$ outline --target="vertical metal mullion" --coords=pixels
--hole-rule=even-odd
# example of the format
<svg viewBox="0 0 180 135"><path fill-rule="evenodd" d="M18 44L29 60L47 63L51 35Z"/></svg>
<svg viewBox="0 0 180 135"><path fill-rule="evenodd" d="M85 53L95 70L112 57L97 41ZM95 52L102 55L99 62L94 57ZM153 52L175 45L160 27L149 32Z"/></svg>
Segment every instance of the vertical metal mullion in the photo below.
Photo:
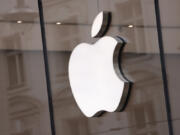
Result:
<svg viewBox="0 0 180 135"><path fill-rule="evenodd" d="M51 87L50 76L49 69L48 58L47 49L46 38L45 25L44 21L43 8L42 0L38 0L39 16L40 20L41 34L42 40L43 52L44 62L45 70L46 80L48 99L49 111L50 117L51 131L52 135L56 135L55 125L54 118L54 111L52 99L52 94Z"/></svg>
<svg viewBox="0 0 180 135"><path fill-rule="evenodd" d="M155 10L157 29L158 39L160 54L161 67L163 82L164 91L165 101L167 114L167 118L169 130L169 135L173 135L174 133L173 134L172 118L171 112L170 99L169 95L168 82L167 77L166 66L165 59L164 50L163 45L164 47L163 40L162 29L160 12L159 1L160 0L154 0Z"/></svg>

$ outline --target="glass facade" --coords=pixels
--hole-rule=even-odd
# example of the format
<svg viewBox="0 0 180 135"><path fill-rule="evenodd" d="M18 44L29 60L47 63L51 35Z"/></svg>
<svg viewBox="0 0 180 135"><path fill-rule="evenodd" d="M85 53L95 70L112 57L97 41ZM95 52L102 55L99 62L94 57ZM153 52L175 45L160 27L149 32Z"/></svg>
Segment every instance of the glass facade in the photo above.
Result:
<svg viewBox="0 0 180 135"><path fill-rule="evenodd" d="M179 88L178 79L179 81L178 70L180 65L178 64L179 40L178 35L179 23L178 13L180 10L179 1L157 0L73 0L1 0L0 5L0 85L0 134L5 135L122 135L177 135L180 133L179 126ZM69 82L68 73L68 63L72 50L80 43L87 43L92 44L99 40L99 38L91 38L91 28L94 18L100 11L108 11L112 13L112 20L109 29L106 34L108 36L121 36L128 42L122 56L122 67L124 72L130 80L134 83L125 110L121 112L105 113L100 117L86 118L78 107L73 97Z"/></svg>
<svg viewBox="0 0 180 135"><path fill-rule="evenodd" d="M0 99L0 134L5 135L50 135L51 133L49 113L48 101L46 89L46 85L44 63L42 49L41 31L40 27L39 18L38 6L37 1L11 0L4 0L0 2L0 32L1 30L0 39L0 78L0 92L1 90Z"/></svg>

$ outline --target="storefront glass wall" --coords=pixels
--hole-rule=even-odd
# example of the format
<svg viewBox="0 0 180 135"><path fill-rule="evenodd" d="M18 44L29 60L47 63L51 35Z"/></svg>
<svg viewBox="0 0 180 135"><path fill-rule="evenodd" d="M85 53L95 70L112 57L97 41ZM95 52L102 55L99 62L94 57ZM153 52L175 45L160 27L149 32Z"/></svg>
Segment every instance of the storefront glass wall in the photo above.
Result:
<svg viewBox="0 0 180 135"><path fill-rule="evenodd" d="M156 0L115 0L111 1L107 0L49 0L2 0L0 3L0 28L1 32L0 37L0 92L0 134L5 135L98 135L115 135L119 134L128 135L178 135L179 131L178 88L178 61L179 40L178 36L179 22L178 16L179 6L178 0L171 2L167 0L159 0L159 7ZM123 55L123 69L128 78L134 83L127 106L123 112L107 113L97 118L86 118L79 109L72 95L68 77L68 63L71 52L77 45L83 42L92 43L96 42L99 38L91 38L90 32L92 23L95 16L101 11L108 11L112 12L112 22L109 30L106 35L111 36L121 36L128 42ZM161 26L158 19L161 19ZM160 10L160 16L157 15ZM164 55L162 48L164 46Z"/></svg>

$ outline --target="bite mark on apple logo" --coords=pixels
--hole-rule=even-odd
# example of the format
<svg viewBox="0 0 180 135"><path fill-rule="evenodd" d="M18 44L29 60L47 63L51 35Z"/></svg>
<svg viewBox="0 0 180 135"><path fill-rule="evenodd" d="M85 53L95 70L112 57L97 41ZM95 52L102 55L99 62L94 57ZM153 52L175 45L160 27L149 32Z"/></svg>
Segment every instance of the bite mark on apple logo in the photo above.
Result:
<svg viewBox="0 0 180 135"><path fill-rule="evenodd" d="M69 64L69 77L71 89L76 102L80 109L86 117L100 116L104 112L110 112L121 111L125 108L130 91L132 86L132 82L127 79L124 74L122 70L121 63L121 56L124 47L127 43L122 38L118 36L114 38L109 36L102 37L107 30L108 26L109 26L110 12L100 12L95 19L93 24L91 33L92 37L101 37L95 44L82 43L76 46L72 53L70 57Z"/></svg>

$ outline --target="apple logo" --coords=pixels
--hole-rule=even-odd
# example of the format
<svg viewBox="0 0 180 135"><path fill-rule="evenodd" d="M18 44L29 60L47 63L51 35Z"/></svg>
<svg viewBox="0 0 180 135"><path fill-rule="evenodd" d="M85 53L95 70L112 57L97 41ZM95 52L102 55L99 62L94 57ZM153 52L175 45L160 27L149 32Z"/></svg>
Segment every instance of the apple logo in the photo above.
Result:
<svg viewBox="0 0 180 135"><path fill-rule="evenodd" d="M76 102L80 109L86 117L100 116L104 112L109 112L122 111L125 107L127 100L132 84L125 76L122 71L121 64L121 55L124 47L126 43L121 37L112 37L108 36L102 37L105 33L110 23L110 19L111 15L109 12L100 12L95 19L93 24L91 33L92 37L101 37L95 44L82 43L76 46L72 53L70 57L69 64L69 79L72 92Z"/></svg>

